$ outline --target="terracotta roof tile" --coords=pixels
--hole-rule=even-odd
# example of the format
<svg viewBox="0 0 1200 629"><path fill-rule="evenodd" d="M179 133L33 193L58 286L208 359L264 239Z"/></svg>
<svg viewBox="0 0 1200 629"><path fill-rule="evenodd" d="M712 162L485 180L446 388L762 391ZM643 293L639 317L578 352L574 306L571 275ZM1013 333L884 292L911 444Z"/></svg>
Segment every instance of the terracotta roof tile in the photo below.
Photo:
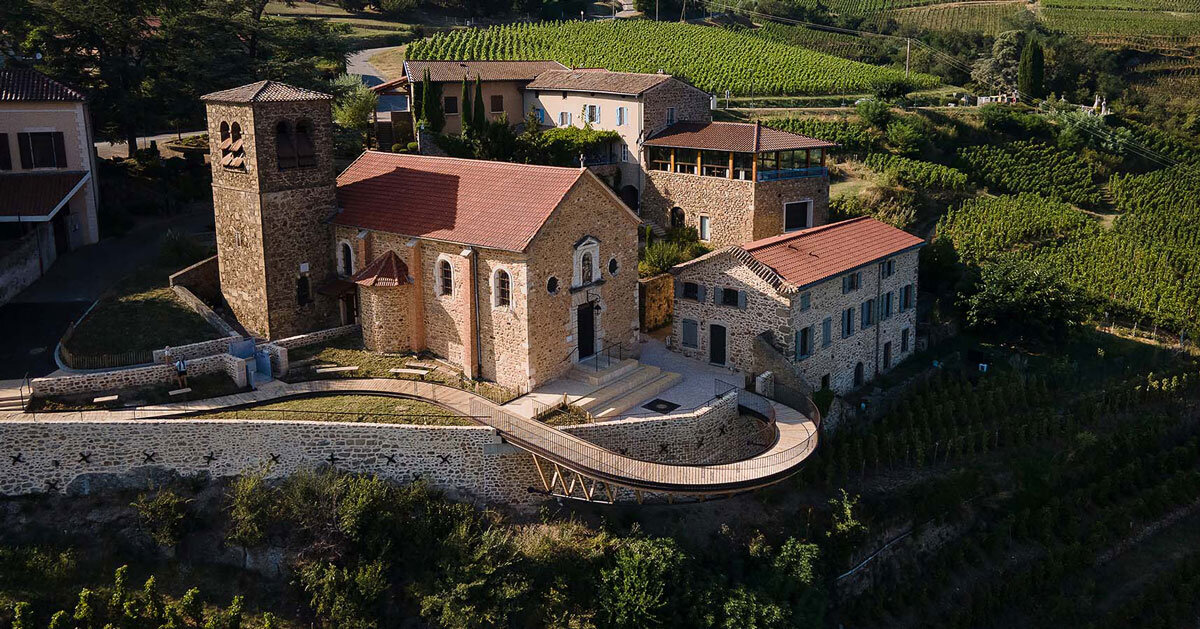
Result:
<svg viewBox="0 0 1200 629"><path fill-rule="evenodd" d="M0 67L0 102L9 101L85 101L86 97L78 90L32 69Z"/></svg>
<svg viewBox="0 0 1200 629"><path fill-rule="evenodd" d="M651 146L742 152L758 152L799 149L836 147L836 143L825 141L750 123L720 122L678 122L648 140L643 144Z"/></svg>
<svg viewBox="0 0 1200 629"><path fill-rule="evenodd" d="M365 286L395 287L409 283L409 271L407 266L394 251L388 250L369 265L354 275L352 279L355 283Z"/></svg>
<svg viewBox="0 0 1200 629"><path fill-rule="evenodd" d="M804 287L865 265L878 260L924 244L922 239L869 217L852 219L747 243L741 247L758 261L771 269L789 283L797 287Z"/></svg>
<svg viewBox="0 0 1200 629"><path fill-rule="evenodd" d="M342 211L333 218L336 224L510 251L522 251L585 171L580 169L368 151L337 177L338 201Z"/></svg>
<svg viewBox="0 0 1200 629"><path fill-rule="evenodd" d="M472 78L479 76L482 81L531 81L543 71L565 69L563 65L555 61L540 60L518 61L494 61L448 60L444 61L422 60L405 61L405 71L409 80L415 83L423 80L424 70L429 69L431 81L438 82L462 81L464 74Z"/></svg>
<svg viewBox="0 0 1200 629"><path fill-rule="evenodd" d="M331 95L270 80L265 80L229 89L210 93L201 97L201 101L240 103L301 101L314 100L333 100Z"/></svg>
<svg viewBox="0 0 1200 629"><path fill-rule="evenodd" d="M87 171L54 171L52 172L24 172L7 174L0 174L0 211L0 217L21 217L26 220L47 220L55 209L68 200L72 191L83 182L88 175Z"/></svg>
<svg viewBox="0 0 1200 629"><path fill-rule="evenodd" d="M628 95L639 95L649 89L672 79L672 75L619 72L614 72L603 69L565 69L563 70L551 70L541 73L525 88L535 90L552 90L575 91Z"/></svg>

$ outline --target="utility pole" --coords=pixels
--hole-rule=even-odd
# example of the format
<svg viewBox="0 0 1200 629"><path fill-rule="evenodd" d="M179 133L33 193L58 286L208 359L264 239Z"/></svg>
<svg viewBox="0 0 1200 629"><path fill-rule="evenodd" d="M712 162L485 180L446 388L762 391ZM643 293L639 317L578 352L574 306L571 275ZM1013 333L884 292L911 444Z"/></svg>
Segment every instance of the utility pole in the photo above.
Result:
<svg viewBox="0 0 1200 629"><path fill-rule="evenodd" d="M906 40L906 79L909 75L910 71L911 47L911 38Z"/></svg>
<svg viewBox="0 0 1200 629"><path fill-rule="evenodd" d="M659 1L661 0L656 0L655 9L655 22L659 21Z"/></svg>

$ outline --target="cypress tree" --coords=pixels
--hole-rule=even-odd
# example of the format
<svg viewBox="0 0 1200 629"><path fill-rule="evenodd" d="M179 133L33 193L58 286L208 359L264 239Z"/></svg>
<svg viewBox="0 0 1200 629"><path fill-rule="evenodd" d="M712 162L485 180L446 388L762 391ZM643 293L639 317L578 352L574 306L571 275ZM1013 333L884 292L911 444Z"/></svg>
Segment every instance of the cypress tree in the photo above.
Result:
<svg viewBox="0 0 1200 629"><path fill-rule="evenodd" d="M1028 40L1020 58L1018 80L1018 88L1024 97L1031 98L1042 98L1044 86L1044 52L1040 43L1036 38L1031 36Z"/></svg>
<svg viewBox="0 0 1200 629"><path fill-rule="evenodd" d="M482 85L480 76L477 73L475 84L475 93L473 126L482 134L487 127L487 121L482 92Z"/></svg>
<svg viewBox="0 0 1200 629"><path fill-rule="evenodd" d="M475 118L472 114L472 109L469 88L468 78L465 74L462 82L460 103L461 133L464 136L473 135Z"/></svg>
<svg viewBox="0 0 1200 629"><path fill-rule="evenodd" d="M429 71L425 70L422 82L422 96L421 119L425 121L429 130L435 133L440 133L445 123L445 116L441 104L441 91L432 83Z"/></svg>

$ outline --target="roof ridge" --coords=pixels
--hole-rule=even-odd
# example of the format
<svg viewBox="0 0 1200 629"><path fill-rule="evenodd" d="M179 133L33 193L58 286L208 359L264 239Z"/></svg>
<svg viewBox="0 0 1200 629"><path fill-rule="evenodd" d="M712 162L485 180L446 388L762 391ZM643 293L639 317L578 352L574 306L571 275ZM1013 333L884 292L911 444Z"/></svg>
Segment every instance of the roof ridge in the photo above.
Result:
<svg viewBox="0 0 1200 629"><path fill-rule="evenodd" d="M456 161L480 164L493 164L536 169L548 169L560 171L572 171L582 173L588 169L570 166L556 166L540 164L532 164L494 160L448 156L442 156L406 153L394 153L374 149L370 149L363 152L360 158L368 153L389 156L394 156L399 159L420 158L441 161Z"/></svg>

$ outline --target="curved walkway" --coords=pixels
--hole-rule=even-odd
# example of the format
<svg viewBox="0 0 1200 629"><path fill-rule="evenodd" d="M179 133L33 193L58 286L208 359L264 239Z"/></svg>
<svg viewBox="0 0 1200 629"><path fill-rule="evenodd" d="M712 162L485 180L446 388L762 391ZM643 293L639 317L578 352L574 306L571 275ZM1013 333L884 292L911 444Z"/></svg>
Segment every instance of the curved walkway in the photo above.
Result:
<svg viewBox="0 0 1200 629"><path fill-rule="evenodd" d="M819 437L818 426L813 420L792 408L771 401L778 437L768 450L754 457L733 463L709 465L688 465L656 463L627 457L541 422L510 413L489 400L463 390L430 382L396 379L338 379L312 381L290 384L278 383L250 392L196 401L128 409L80 412L81 419L140 419L182 417L196 413L255 405L289 397L318 393L370 394L383 393L410 396L441 404L495 429L507 441L513 445L586 477L630 489L679 494L709 495L738 492L770 485L790 476L817 448ZM725 395L738 395L737 390Z"/></svg>

